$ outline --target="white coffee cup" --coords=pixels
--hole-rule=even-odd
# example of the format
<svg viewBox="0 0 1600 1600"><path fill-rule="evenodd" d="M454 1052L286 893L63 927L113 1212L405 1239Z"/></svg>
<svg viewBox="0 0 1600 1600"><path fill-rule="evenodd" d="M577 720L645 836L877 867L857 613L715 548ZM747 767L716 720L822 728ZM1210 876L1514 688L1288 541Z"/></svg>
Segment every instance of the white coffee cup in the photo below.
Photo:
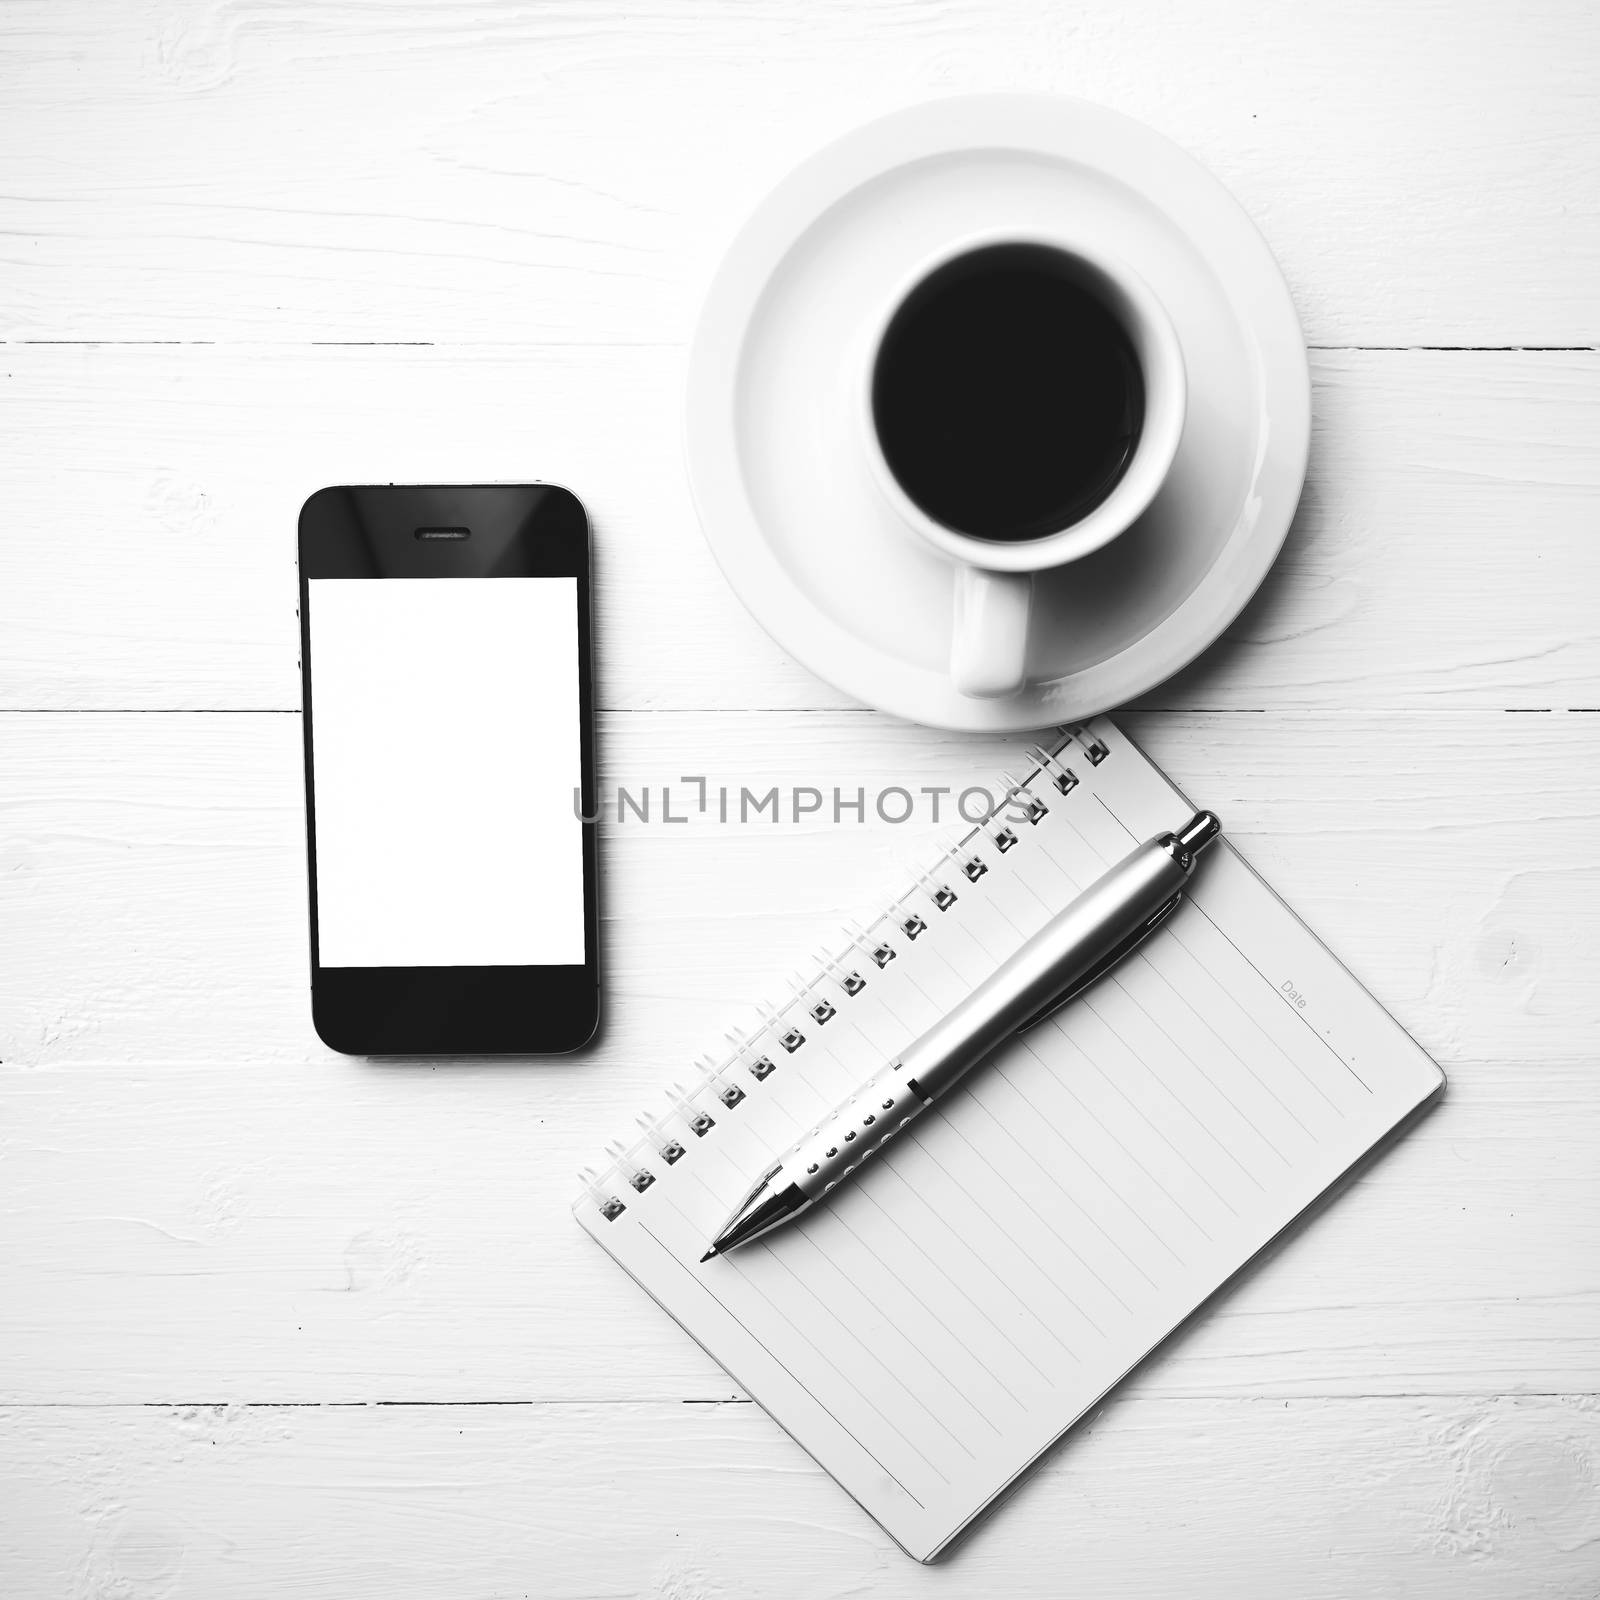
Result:
<svg viewBox="0 0 1600 1600"><path fill-rule="evenodd" d="M1030 229L999 229L963 237L924 259L887 300L868 331L858 388L859 428L871 477L906 530L956 565L950 676L963 694L991 698L1013 693L1025 683L1033 577L1037 573L1073 562L1101 548L1132 526L1151 504L1170 471L1184 427L1187 390L1182 348L1166 311L1142 279L1113 257L1071 234ZM874 377L884 337L896 313L930 275L971 253L1002 245L1039 246L1054 253L1065 275L1090 291L1121 325L1139 364L1144 389L1143 424L1124 470L1108 494L1084 514L1036 538L990 540L962 532L937 521L913 501L894 474L880 444L873 404Z"/></svg>

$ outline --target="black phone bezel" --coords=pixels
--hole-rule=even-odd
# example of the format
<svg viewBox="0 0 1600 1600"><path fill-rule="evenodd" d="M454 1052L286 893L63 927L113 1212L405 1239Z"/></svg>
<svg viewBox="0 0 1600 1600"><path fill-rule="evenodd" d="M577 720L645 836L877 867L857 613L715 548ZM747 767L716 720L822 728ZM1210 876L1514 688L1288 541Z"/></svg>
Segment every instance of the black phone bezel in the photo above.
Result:
<svg viewBox="0 0 1600 1600"><path fill-rule="evenodd" d="M596 817L588 518L582 503L569 490L553 485L350 486L321 488L301 508L298 531L300 650L313 1025L329 1047L351 1055L535 1055L571 1053L591 1040L599 1023L599 941L597 825L586 819L582 825L585 962L580 966L322 967L319 960L313 748L314 701L309 612L311 578L460 578L573 576L577 581L582 803L584 819ZM436 537L418 538L418 529L432 530ZM464 528L469 537L448 536Z"/></svg>

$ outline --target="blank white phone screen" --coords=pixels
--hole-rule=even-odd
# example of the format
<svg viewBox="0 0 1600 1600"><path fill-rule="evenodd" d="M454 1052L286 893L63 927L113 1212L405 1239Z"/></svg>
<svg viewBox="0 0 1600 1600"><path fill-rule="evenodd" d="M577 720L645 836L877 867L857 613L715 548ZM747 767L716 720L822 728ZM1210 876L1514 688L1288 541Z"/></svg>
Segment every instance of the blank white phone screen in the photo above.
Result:
<svg viewBox="0 0 1600 1600"><path fill-rule="evenodd" d="M585 961L582 825L573 801L581 780L577 581L572 576L473 579L309 579L313 797L320 965L327 967L578 965Z"/></svg>

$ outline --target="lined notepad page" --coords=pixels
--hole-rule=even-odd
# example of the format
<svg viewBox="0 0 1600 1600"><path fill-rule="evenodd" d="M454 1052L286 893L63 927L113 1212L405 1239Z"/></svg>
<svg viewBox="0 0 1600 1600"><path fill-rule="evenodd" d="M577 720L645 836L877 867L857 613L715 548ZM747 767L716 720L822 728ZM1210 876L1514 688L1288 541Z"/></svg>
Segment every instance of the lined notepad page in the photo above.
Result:
<svg viewBox="0 0 1600 1600"><path fill-rule="evenodd" d="M705 1245L761 1168L998 965L1029 934L1138 843L1187 819L1193 808L1108 720L1077 730L1028 782L1045 814L979 828L935 875L839 949L839 964L780 1010L669 1118L604 1171L577 1202L579 1220L629 1272L915 1558L929 1560L1163 1338L1443 1082L1438 1069L1226 844L1204 857L1184 905L1141 952L1067 1008L997 1052L857 1176L795 1225L702 1266ZM929 892L942 884L957 898L941 912ZM881 969L871 957L880 941L895 953ZM975 855L986 870L972 880L962 868ZM912 916L926 924L913 941L902 930Z"/></svg>

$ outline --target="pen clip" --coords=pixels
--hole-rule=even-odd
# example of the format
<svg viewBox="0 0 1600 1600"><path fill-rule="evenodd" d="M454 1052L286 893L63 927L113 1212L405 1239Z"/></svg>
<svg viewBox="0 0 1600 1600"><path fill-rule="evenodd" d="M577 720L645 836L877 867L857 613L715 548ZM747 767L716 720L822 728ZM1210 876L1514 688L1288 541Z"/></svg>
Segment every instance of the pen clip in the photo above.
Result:
<svg viewBox="0 0 1600 1600"><path fill-rule="evenodd" d="M1152 935L1177 907L1181 900L1181 894L1173 894L1154 914L1091 967L1072 985L1023 1023L1017 1031L1022 1032L1035 1027L1085 991L1129 956Z"/></svg>

